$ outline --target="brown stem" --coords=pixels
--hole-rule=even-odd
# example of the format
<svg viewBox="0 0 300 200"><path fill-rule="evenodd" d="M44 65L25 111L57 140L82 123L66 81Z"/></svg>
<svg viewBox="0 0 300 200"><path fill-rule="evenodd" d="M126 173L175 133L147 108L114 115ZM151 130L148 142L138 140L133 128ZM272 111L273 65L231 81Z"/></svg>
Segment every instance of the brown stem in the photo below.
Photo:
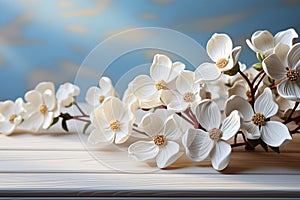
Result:
<svg viewBox="0 0 300 200"><path fill-rule="evenodd" d="M299 131L300 127L300 124L298 127L293 130L290 131L290 134L300 133Z"/></svg>
<svg viewBox="0 0 300 200"><path fill-rule="evenodd" d="M132 128L132 130L138 133L148 136L145 132L140 131L134 128Z"/></svg>
<svg viewBox="0 0 300 200"><path fill-rule="evenodd" d="M288 117L284 122L284 124L286 124L290 122L292 117L292 116L296 110L300 102L295 102L295 104L291 112Z"/></svg>
<svg viewBox="0 0 300 200"><path fill-rule="evenodd" d="M254 85L256 81L260 76L260 75L264 73L264 70L261 70L254 78L252 81L252 85Z"/></svg>
<svg viewBox="0 0 300 200"><path fill-rule="evenodd" d="M74 104L82 115L85 117L89 117L80 107L75 101Z"/></svg>
<svg viewBox="0 0 300 200"><path fill-rule="evenodd" d="M251 103L250 101L252 108L254 108L255 94L252 83L250 81L246 75L239 69L238 70L238 71L243 78L247 83L250 89L251 95Z"/></svg>

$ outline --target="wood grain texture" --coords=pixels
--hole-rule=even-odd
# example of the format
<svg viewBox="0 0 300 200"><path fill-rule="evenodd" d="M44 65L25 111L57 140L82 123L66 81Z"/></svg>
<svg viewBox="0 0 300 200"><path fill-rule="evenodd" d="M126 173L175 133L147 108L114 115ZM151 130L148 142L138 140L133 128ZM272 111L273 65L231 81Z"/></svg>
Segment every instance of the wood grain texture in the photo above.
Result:
<svg viewBox="0 0 300 200"><path fill-rule="evenodd" d="M89 197L93 196L104 197L171 197L175 198L216 197L300 197L300 135L293 135L294 140L290 143L281 148L281 153L265 152L259 147L254 151L245 151L243 147L233 149L232 156L228 168L220 173L212 169L210 159L200 163L192 162L184 156L177 162L166 169L158 170L153 162L144 163L138 162L127 156L126 145L118 147L114 146L109 148L86 145L86 135L77 134L74 122L71 126L71 133L63 133L57 125L50 131L37 134L19 133L8 136L0 135L0 197L55 197L59 196L70 197ZM78 131L83 127L77 127Z"/></svg>

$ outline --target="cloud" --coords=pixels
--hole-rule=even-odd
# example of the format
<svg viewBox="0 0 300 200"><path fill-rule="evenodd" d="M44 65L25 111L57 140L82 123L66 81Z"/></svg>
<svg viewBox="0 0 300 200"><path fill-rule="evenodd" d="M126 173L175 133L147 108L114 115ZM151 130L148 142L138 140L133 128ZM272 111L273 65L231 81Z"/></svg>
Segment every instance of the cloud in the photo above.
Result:
<svg viewBox="0 0 300 200"><path fill-rule="evenodd" d="M87 28L85 26L78 24L69 24L71 25L67 25L66 28L68 31L78 34L84 34L88 32Z"/></svg>
<svg viewBox="0 0 300 200"><path fill-rule="evenodd" d="M173 0L152 0L153 3L160 4L168 4L173 2Z"/></svg>
<svg viewBox="0 0 300 200"><path fill-rule="evenodd" d="M61 1L57 4L61 7L64 8L70 8L74 6L74 4L68 1Z"/></svg>
<svg viewBox="0 0 300 200"><path fill-rule="evenodd" d="M18 44L16 45L29 44L38 44L42 41L35 39L31 39L24 36L24 30L29 23L30 23L32 18L32 14L28 13L25 14L20 16L16 18L9 23L2 26L0 26L0 45L13 45Z"/></svg>
<svg viewBox="0 0 300 200"><path fill-rule="evenodd" d="M153 35L153 34L151 31L136 27L132 26L129 26L129 27L114 29L109 31L105 34L106 38L107 38L114 35L122 33L122 34L116 37L116 41L114 41L115 43L126 44L130 44L134 43L134 44L138 43L147 38ZM128 31L131 31L127 34L125 33ZM134 29L136 30L133 30Z"/></svg>
<svg viewBox="0 0 300 200"><path fill-rule="evenodd" d="M139 18L143 20L154 20L159 18L159 16L155 13L143 13L139 15Z"/></svg>
<svg viewBox="0 0 300 200"><path fill-rule="evenodd" d="M97 1L97 2L93 8L81 9L79 9L71 11L66 11L61 13L61 16L64 17L77 17L92 16L100 14L104 12L108 9L111 2L111 0L100 0L102 1Z"/></svg>
<svg viewBox="0 0 300 200"><path fill-rule="evenodd" d="M72 61L67 60L58 62L59 67L57 71L49 69L41 68L36 69L31 72L28 79L28 88L34 88L39 82L46 81L50 81L55 83L56 84L61 84L69 81L70 82L74 82L77 73L81 65ZM85 76L88 77L94 78L98 78L98 72L91 69L84 67L86 68L81 68L81 69L80 73Z"/></svg>
<svg viewBox="0 0 300 200"><path fill-rule="evenodd" d="M195 33L212 32L217 31L225 27L240 21L249 16L250 12L238 12L240 13L236 13L220 16L212 16L201 18L191 18L185 19L183 22L182 20L178 22L175 26L175 28L184 31L197 32Z"/></svg>

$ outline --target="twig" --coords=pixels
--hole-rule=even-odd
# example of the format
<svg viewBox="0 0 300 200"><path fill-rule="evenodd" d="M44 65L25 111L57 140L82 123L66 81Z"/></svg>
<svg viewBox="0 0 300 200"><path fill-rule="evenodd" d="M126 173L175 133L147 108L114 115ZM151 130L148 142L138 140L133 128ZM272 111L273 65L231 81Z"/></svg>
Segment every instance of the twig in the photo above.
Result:
<svg viewBox="0 0 300 200"><path fill-rule="evenodd" d="M290 131L290 134L300 133L299 131L300 127L300 124L298 127L293 130Z"/></svg>
<svg viewBox="0 0 300 200"><path fill-rule="evenodd" d="M138 133L148 136L145 132L140 131L134 128L132 128L132 130Z"/></svg>
<svg viewBox="0 0 300 200"><path fill-rule="evenodd" d="M74 102L74 104L82 115L85 117L89 117L80 107L77 103L78 102Z"/></svg>
<svg viewBox="0 0 300 200"><path fill-rule="evenodd" d="M286 124L290 122L292 117L292 116L297 108L300 102L295 102L295 104L291 112L288 117L284 122L284 124Z"/></svg>
<svg viewBox="0 0 300 200"><path fill-rule="evenodd" d="M177 115L181 117L185 120L192 125L194 125L194 124L191 120L186 117L181 113L176 113Z"/></svg>
<svg viewBox="0 0 300 200"><path fill-rule="evenodd" d="M247 83L250 89L251 95L251 104L252 108L254 108L255 94L252 83L250 81L246 75L239 69L238 70L239 73Z"/></svg>

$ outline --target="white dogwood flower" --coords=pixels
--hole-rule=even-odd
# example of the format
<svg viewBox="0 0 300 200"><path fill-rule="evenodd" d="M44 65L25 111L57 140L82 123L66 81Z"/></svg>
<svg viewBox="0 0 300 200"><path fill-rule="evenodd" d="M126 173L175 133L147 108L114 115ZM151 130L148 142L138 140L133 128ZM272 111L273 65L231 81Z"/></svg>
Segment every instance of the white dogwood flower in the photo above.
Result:
<svg viewBox="0 0 300 200"><path fill-rule="evenodd" d="M196 111L196 116L200 124L206 131L199 129L189 129L182 138L182 142L186 150L186 155L191 159L197 162L199 162L205 159L210 156L213 168L217 170L222 170L226 168L229 162L230 157L231 153L231 146L226 141L232 138L236 134L240 127L240 119L238 111L234 111L221 123L221 112L216 103L210 100L204 100L197 106Z"/></svg>
<svg viewBox="0 0 300 200"><path fill-rule="evenodd" d="M129 137L131 133L132 129L132 125L134 120L131 111L127 109L121 101L121 100L115 97L106 98L101 107L97 107L92 113L90 117L92 125L96 128L90 133L88 140L91 144L111 143L120 144L125 142Z"/></svg>
<svg viewBox="0 0 300 200"><path fill-rule="evenodd" d="M222 72L223 72L231 70L238 62L238 59L241 51L241 47L239 46L233 48L233 44L231 38L226 34L219 34L215 33L215 35L214 33L209 41L208 41L206 49L208 55L214 63L207 63L207 62L202 64L197 68L195 72L196 74L196 80L213 80L218 79Z"/></svg>
<svg viewBox="0 0 300 200"><path fill-rule="evenodd" d="M86 94L86 96L85 98L88 104L89 104L95 108L102 105L102 104L106 98L114 96L115 97L117 97L117 95L110 79L111 78L106 77L102 77L99 81L99 84L100 88L94 86L89 88Z"/></svg>
<svg viewBox="0 0 300 200"><path fill-rule="evenodd" d="M22 121L23 119L23 115L25 110L24 107L24 103L22 99L20 98L19 98L14 102L9 100L4 102L0 102L0 133L8 135L9 134L13 133L13 132L16 128Z"/></svg>
<svg viewBox="0 0 300 200"><path fill-rule="evenodd" d="M265 59L264 58L263 64L263 68L267 74L267 75L276 80L283 80L278 84L277 88L279 95L289 100L298 101L300 101L300 43L297 43L290 49L287 55L287 66L285 65L284 64L276 54L272 54Z"/></svg>
<svg viewBox="0 0 300 200"><path fill-rule="evenodd" d="M80 93L80 88L77 86L71 83L65 83L61 85L60 86L56 94L57 101L60 106L66 107L71 105L75 100L76 96L78 96Z"/></svg>
<svg viewBox="0 0 300 200"><path fill-rule="evenodd" d="M180 145L179 147L178 141L181 135L180 129L177 124L173 117L173 116L168 117L164 123L157 113L147 113L143 118L141 124L142 128L148 136L150 140L148 141L138 141L130 145L128 149L129 156L133 157L139 161L147 161L155 158L158 168L164 168L174 163L182 154L179 150L180 150Z"/></svg>
<svg viewBox="0 0 300 200"><path fill-rule="evenodd" d="M162 100L165 105L167 105L167 109L171 111L178 112L185 111L187 108L195 106L200 102L201 98L199 92L200 92L200 88L199 84L195 83L195 73L193 72L185 70L181 72L176 81L176 90L166 90L162 92L161 97Z"/></svg>
<svg viewBox="0 0 300 200"><path fill-rule="evenodd" d="M247 132L246 136L250 139L257 139L260 137L267 144L273 147L278 147L288 141L292 139L288 129L285 125L280 122L268 120L278 112L278 106L273 97L272 91L268 88L265 88L263 93L256 99L254 106L254 111L248 101L238 96L233 96L229 98L226 104L226 114L229 114L233 110L238 110L242 116L242 128Z"/></svg>
<svg viewBox="0 0 300 200"><path fill-rule="evenodd" d="M25 100L27 101L26 106L26 113L24 116L24 121L21 127L31 131L37 132L41 127L45 129L49 128L53 121L53 117L58 117L60 113L57 109L57 102L55 97L55 93L54 84L51 82L42 82L37 85L35 89L27 92L25 95Z"/></svg>
<svg viewBox="0 0 300 200"><path fill-rule="evenodd" d="M284 55L286 51L290 47L291 47L295 38L298 38L298 35L295 30L291 28L287 30L279 32L274 36L268 31L266 30L261 30L257 31L252 35L251 40L251 41L247 39L246 42L247 44L253 51L262 55L265 57L273 53L275 53L279 56L280 55Z"/></svg>
<svg viewBox="0 0 300 200"><path fill-rule="evenodd" d="M166 55L156 54L154 57L153 62L150 68L150 77L147 75L140 75L135 78L130 84L133 92L136 97L140 100L146 102L155 102L156 100L160 100L161 95L162 91L166 90L171 89L173 83L182 70L184 70L185 66L183 63L179 62L172 63L172 62Z"/></svg>

